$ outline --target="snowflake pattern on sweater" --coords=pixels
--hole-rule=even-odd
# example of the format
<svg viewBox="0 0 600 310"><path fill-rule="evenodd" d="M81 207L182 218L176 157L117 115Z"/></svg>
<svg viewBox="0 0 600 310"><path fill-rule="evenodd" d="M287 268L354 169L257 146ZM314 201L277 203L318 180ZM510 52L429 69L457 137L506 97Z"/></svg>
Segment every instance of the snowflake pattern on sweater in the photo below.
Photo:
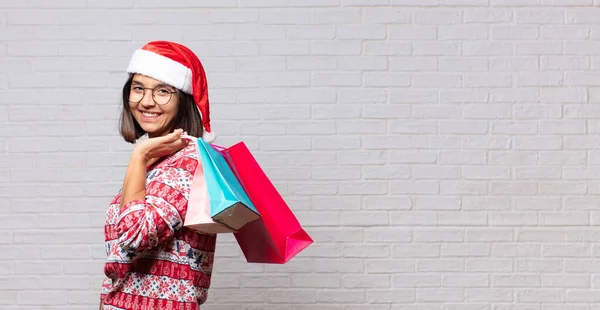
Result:
<svg viewBox="0 0 600 310"><path fill-rule="evenodd" d="M106 213L105 234L105 250L107 256L104 271L106 276L102 284L103 310L120 310L141 309L198 310L206 300L211 277L217 235L200 233L183 227L192 179L199 160L194 146L190 145L149 168L146 175L146 196L144 200L134 200L120 207L121 199L120 193L113 199Z"/></svg>

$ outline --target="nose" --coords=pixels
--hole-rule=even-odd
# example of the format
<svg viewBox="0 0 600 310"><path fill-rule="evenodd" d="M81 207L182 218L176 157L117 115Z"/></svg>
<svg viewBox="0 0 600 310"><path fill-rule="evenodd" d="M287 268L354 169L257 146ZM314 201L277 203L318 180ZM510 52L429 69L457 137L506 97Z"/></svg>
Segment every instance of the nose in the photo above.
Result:
<svg viewBox="0 0 600 310"><path fill-rule="evenodd" d="M140 102L141 105L146 108L153 107L155 104L153 97L152 90L150 89L144 89L144 95L141 101Z"/></svg>

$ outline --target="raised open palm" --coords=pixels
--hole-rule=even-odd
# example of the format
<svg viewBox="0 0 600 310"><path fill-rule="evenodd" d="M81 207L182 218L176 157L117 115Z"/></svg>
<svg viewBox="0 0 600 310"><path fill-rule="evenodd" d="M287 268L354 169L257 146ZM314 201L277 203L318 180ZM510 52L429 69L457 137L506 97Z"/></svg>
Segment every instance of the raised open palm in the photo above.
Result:
<svg viewBox="0 0 600 310"><path fill-rule="evenodd" d="M179 128L173 132L167 135L159 137L150 138L140 143L136 148L144 157L146 161L150 161L154 159L162 157L167 156L178 151L186 146L190 142L180 137L185 132Z"/></svg>

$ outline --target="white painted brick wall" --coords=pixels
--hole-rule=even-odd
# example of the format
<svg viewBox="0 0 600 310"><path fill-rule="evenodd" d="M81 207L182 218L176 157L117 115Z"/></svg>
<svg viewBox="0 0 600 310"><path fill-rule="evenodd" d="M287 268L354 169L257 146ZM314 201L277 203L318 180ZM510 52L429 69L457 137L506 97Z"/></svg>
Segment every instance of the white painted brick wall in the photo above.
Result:
<svg viewBox="0 0 600 310"><path fill-rule="evenodd" d="M143 0L0 0L0 309L96 309L104 259L102 226L104 211L120 185L131 148L116 135L119 95L127 62L134 49L151 39L177 40L196 50L208 71L214 127L223 145L245 141L316 242L287 265L247 264L231 235L219 237L213 280L206 309L385 310L600 310L600 229L600 148L600 86L600 1L596 0Z"/></svg>

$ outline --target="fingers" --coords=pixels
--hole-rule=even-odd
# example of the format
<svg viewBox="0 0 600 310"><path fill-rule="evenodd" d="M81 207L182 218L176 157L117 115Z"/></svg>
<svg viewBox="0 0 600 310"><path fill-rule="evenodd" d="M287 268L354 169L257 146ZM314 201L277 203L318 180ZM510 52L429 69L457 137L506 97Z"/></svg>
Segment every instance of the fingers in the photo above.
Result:
<svg viewBox="0 0 600 310"><path fill-rule="evenodd" d="M172 133L170 134L170 138L168 142L167 143L171 144L172 147L176 148L180 148L186 146L189 142L190 141L182 137L182 135L187 135L187 132L183 131L183 129L177 129Z"/></svg>
<svg viewBox="0 0 600 310"><path fill-rule="evenodd" d="M181 129L177 129L172 132L164 136L164 142L167 143L173 142L179 140L184 131Z"/></svg>

